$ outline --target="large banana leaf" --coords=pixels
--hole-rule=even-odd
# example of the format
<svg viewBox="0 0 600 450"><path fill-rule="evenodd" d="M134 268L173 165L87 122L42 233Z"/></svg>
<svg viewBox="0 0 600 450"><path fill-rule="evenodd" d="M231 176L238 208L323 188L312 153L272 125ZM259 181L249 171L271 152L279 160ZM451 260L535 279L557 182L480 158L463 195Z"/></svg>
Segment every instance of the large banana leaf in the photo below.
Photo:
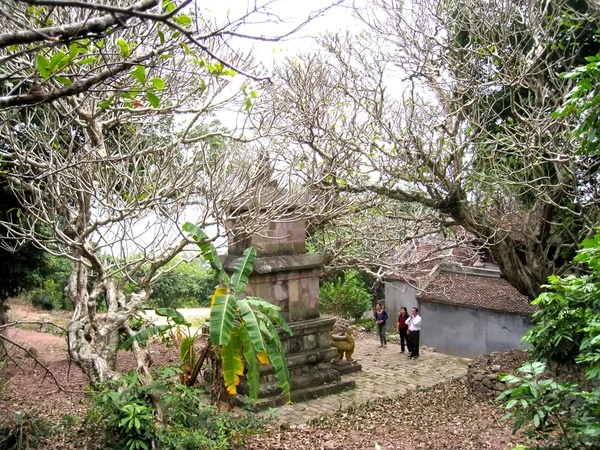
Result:
<svg viewBox="0 0 600 450"><path fill-rule="evenodd" d="M120 347L124 349L129 349L134 342L145 343L150 337L161 334L170 329L173 328L174 325L163 324L150 327L144 330L139 332L132 336L124 342Z"/></svg>
<svg viewBox="0 0 600 450"><path fill-rule="evenodd" d="M183 326L191 327L193 325L188 321L187 321L183 315L178 311L172 308L155 308L155 312L158 316L167 317L171 319L175 324Z"/></svg>
<svg viewBox="0 0 600 450"><path fill-rule="evenodd" d="M259 380L260 376L259 371L259 364L257 358L257 354L247 328L243 323L240 327L240 336L243 346L243 351L244 357L247 363L248 370L246 376L249 387L249 397L253 400L258 399L260 381Z"/></svg>
<svg viewBox="0 0 600 450"><path fill-rule="evenodd" d="M270 322L272 320L285 331L291 336L293 336L293 331L283 317L279 312L280 308L276 306L261 300L262 303L250 300L249 298L246 299L249 304L258 305L260 309L254 311L256 315L261 321L266 322ZM265 308L263 307L265 303L275 308Z"/></svg>
<svg viewBox="0 0 600 450"><path fill-rule="evenodd" d="M200 249L205 260L212 264L219 274L219 279L227 286L230 282L229 278L225 271L221 260L215 247L201 228L190 222L186 222L183 226L183 230L189 232L193 237Z"/></svg>
<svg viewBox="0 0 600 450"><path fill-rule="evenodd" d="M237 392L236 386L240 383L240 378L244 373L244 365L242 357L242 348L239 334L237 330L234 330L231 334L227 344L223 345L221 353L223 368L223 376L225 385L230 395L235 395Z"/></svg>
<svg viewBox="0 0 600 450"><path fill-rule="evenodd" d="M212 343L214 346L221 345L226 345L229 341L229 339L235 317L236 298L232 295L225 295L223 296L217 296L213 305L211 308L210 323L210 334Z"/></svg>
<svg viewBox="0 0 600 450"><path fill-rule="evenodd" d="M249 276L252 272L253 268L253 264L257 255L256 249L250 247L244 251L243 255L237 261L231 278L231 282L234 292L238 295L245 290L247 285Z"/></svg>
<svg viewBox="0 0 600 450"><path fill-rule="evenodd" d="M282 346L276 330L271 334L275 337L267 341L267 347L269 358L275 370L275 374L279 382L279 386L282 390L284 394L288 395L290 398L291 386L287 364Z"/></svg>
<svg viewBox="0 0 600 450"><path fill-rule="evenodd" d="M263 351L256 353L256 356L260 364L267 365L269 364L268 356L268 352L267 349L263 350Z"/></svg>
<svg viewBox="0 0 600 450"><path fill-rule="evenodd" d="M260 325L257 317L255 313L250 306L246 301L242 299L237 302L242 320L244 321L250 338L253 344L256 351L259 352L265 349L265 345L260 329Z"/></svg>
<svg viewBox="0 0 600 450"><path fill-rule="evenodd" d="M270 310L281 311L281 307L278 306L268 302L267 301L257 297L255 297L249 296L244 299L252 306L262 307L264 309Z"/></svg>
<svg viewBox="0 0 600 450"><path fill-rule="evenodd" d="M194 348L195 338L191 337L186 337L181 341L180 348L180 359L182 364L189 368L193 368L195 364L195 355Z"/></svg>
<svg viewBox="0 0 600 450"><path fill-rule="evenodd" d="M227 289L223 287L217 287L214 292L212 297L211 298L211 304L210 302L211 307L213 306L216 299L216 297L221 296L227 295Z"/></svg>

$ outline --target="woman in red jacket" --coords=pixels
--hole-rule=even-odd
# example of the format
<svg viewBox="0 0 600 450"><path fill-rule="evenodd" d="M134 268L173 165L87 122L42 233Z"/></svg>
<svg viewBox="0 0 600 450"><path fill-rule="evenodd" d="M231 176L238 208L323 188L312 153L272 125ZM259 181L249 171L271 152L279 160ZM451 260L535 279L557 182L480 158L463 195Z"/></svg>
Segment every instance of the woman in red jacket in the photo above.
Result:
<svg viewBox="0 0 600 450"><path fill-rule="evenodd" d="M405 342L408 348L408 339L407 335L408 325L405 323L409 316L406 307L402 307L400 314L398 318L397 327L397 331L400 336L401 349L401 353L404 353L405 349ZM410 354L410 347L409 349L408 349Z"/></svg>

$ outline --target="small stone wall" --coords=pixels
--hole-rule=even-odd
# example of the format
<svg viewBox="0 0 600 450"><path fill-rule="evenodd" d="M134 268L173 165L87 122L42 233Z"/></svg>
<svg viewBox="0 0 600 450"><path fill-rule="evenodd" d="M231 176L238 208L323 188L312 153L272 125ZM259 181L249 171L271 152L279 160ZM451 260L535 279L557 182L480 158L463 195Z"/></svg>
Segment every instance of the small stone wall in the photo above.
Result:
<svg viewBox="0 0 600 450"><path fill-rule="evenodd" d="M504 352L493 352L477 359L468 364L467 379L470 390L473 394L481 398L494 398L504 391L512 386L508 386L503 382L498 379L501 374L516 374L519 367L529 360L527 353L519 350L511 350Z"/></svg>
<svg viewBox="0 0 600 450"><path fill-rule="evenodd" d="M500 374L500 365L493 365L490 367L475 367L471 364L469 364L467 375L468 382L471 392L476 396L482 398L494 398L507 389L506 384L498 379Z"/></svg>

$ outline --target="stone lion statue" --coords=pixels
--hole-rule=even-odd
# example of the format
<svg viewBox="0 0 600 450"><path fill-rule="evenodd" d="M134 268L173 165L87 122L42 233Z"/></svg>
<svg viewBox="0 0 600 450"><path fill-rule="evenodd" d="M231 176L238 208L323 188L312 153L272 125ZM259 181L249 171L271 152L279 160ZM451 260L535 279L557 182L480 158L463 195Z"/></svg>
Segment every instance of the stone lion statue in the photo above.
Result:
<svg viewBox="0 0 600 450"><path fill-rule="evenodd" d="M343 331L338 334L330 334L329 337L330 344L337 349L338 353L333 359L333 361L341 361L345 356L346 360L350 362L353 361L352 357L355 347L355 340L353 336L352 330L348 329L347 331Z"/></svg>

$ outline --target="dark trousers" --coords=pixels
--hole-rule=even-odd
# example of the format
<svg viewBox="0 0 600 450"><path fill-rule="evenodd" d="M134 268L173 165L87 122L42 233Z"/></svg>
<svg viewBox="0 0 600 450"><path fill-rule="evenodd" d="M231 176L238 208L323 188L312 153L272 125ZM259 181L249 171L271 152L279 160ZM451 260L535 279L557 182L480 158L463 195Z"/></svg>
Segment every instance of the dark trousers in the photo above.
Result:
<svg viewBox="0 0 600 450"><path fill-rule="evenodd" d="M409 346L409 342L407 334L407 328L400 328L399 331L400 338L401 350L403 353L405 350L405 342L407 347ZM408 349L410 353L410 346Z"/></svg>
<svg viewBox="0 0 600 450"><path fill-rule="evenodd" d="M410 356L419 356L419 345L420 331L410 331L409 336L408 334L409 344L409 348Z"/></svg>
<svg viewBox="0 0 600 450"><path fill-rule="evenodd" d="M386 334L385 327L386 327L385 323L381 324L378 324L378 329L380 340L381 345L387 345Z"/></svg>

